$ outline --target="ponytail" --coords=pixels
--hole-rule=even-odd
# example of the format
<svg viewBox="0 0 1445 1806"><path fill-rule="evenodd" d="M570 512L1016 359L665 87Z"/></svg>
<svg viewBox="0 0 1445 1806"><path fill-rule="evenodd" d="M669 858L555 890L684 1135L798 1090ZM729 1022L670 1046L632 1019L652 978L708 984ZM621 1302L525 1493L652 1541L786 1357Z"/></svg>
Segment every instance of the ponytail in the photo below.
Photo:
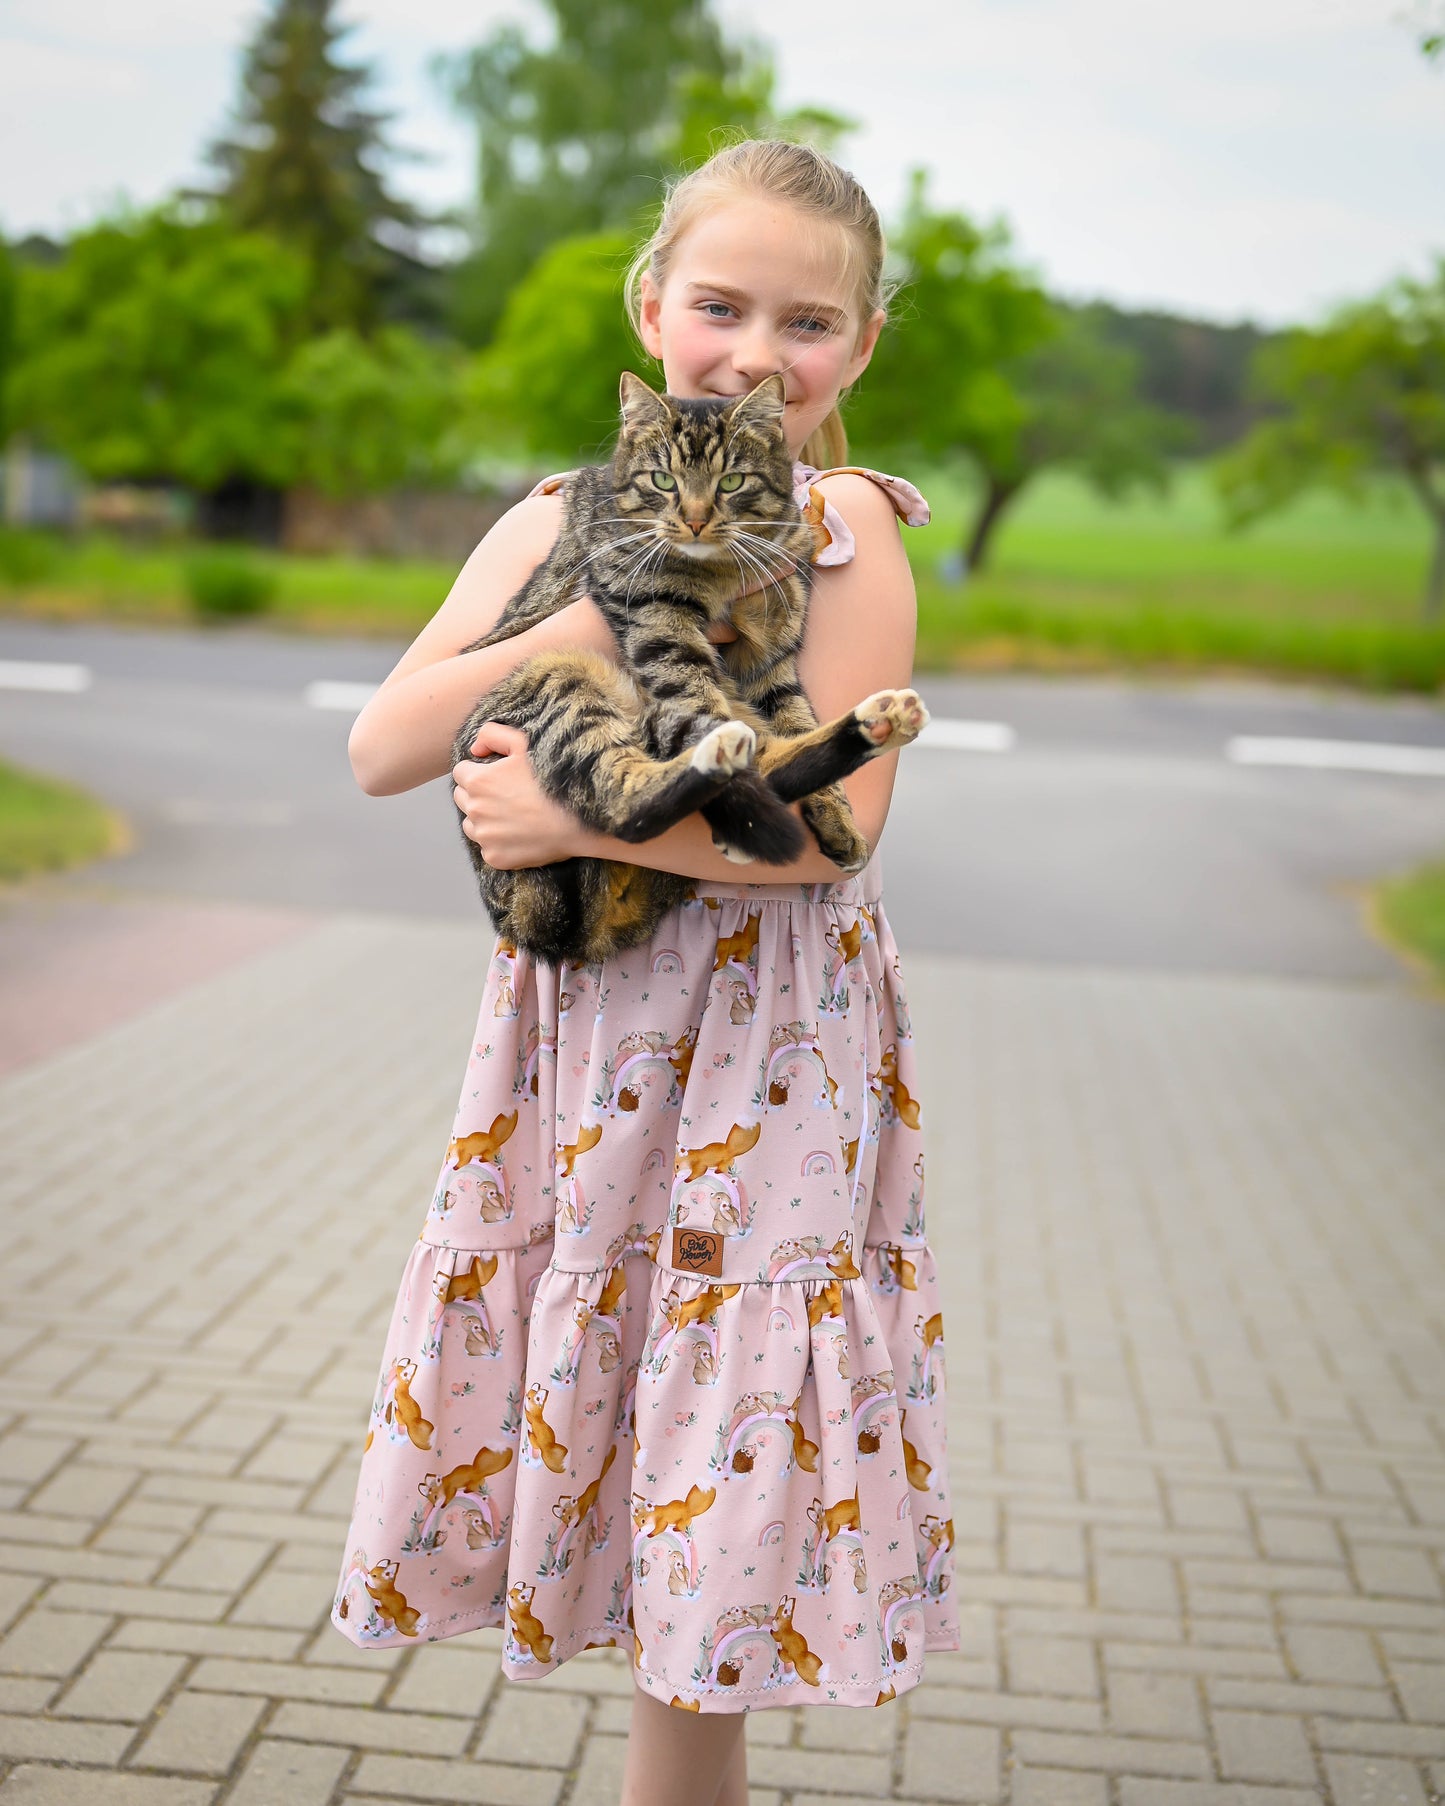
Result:
<svg viewBox="0 0 1445 1806"><path fill-rule="evenodd" d="M817 469L824 470L846 465L849 460L846 430L838 408L834 407L827 416L805 441L800 454L800 461Z"/></svg>

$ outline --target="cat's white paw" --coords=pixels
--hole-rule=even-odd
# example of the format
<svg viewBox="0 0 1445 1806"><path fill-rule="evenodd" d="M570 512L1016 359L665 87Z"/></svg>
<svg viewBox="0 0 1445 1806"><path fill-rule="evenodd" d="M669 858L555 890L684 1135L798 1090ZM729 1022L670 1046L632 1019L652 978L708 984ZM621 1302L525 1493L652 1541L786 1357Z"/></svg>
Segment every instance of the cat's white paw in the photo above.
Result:
<svg viewBox="0 0 1445 1806"><path fill-rule="evenodd" d="M865 737L882 751L909 744L929 721L929 713L916 691L909 689L879 691L858 705L854 712Z"/></svg>
<svg viewBox="0 0 1445 1806"><path fill-rule="evenodd" d="M713 842L715 849L731 862L741 864L752 863L755 856L715 836Z"/></svg>
<svg viewBox="0 0 1445 1806"><path fill-rule="evenodd" d="M726 721L711 730L693 748L691 762L693 769L706 775L729 775L750 765L756 745L756 733L744 722Z"/></svg>

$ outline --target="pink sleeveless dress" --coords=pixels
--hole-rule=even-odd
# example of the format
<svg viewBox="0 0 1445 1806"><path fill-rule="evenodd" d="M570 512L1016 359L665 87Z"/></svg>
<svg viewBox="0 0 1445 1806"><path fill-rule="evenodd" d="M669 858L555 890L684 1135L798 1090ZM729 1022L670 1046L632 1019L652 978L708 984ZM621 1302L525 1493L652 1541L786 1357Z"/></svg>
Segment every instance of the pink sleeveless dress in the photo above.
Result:
<svg viewBox="0 0 1445 1806"><path fill-rule="evenodd" d="M601 965L549 967L496 943L451 1136L424 1225L402 1278L375 1393L333 1623L359 1647L401 1647L503 1625L502 1672L516 1682L549 1675L579 1650L615 1643L630 1652L636 1685L663 1702L713 1713L800 1704L875 1706L917 1685L927 1650L957 1650L941 1305L924 1216L924 1166L913 1039L898 952L882 907L878 856L857 876L831 884L695 883L650 942ZM820 565L854 555L848 526L797 466L798 498L823 528ZM911 524L928 520L924 498L903 480L868 471Z"/></svg>

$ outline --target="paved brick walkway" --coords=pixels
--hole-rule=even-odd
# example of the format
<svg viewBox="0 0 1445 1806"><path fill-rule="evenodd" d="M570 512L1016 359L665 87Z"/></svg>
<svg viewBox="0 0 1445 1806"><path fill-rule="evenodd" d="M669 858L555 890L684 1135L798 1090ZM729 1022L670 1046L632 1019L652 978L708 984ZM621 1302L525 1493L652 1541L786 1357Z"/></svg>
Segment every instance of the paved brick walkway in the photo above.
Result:
<svg viewBox="0 0 1445 1806"><path fill-rule="evenodd" d="M0 885L0 1076L30 1064L133 1015L207 977L312 927L317 916L300 911L181 897L126 894L100 877L65 873Z"/></svg>
<svg viewBox="0 0 1445 1806"><path fill-rule="evenodd" d="M748 1722L755 1806L964 1801L1032 1806L1419 1806L1445 1792L1445 1463L1440 1424L1445 1236L1445 1010L1398 990L970 965L915 958L907 966L925 1058L931 1233L943 1264L964 1651L931 1659L925 1684L877 1712L766 1712ZM615 1806L631 1681L620 1652L587 1652L531 1688L498 1679L495 1632L398 1656L354 1652L325 1622L385 1318L449 1128L488 948L483 930L331 918L0 1082L4 1393L0 1446L0 1806L311 1806L436 1801L511 1806Z"/></svg>

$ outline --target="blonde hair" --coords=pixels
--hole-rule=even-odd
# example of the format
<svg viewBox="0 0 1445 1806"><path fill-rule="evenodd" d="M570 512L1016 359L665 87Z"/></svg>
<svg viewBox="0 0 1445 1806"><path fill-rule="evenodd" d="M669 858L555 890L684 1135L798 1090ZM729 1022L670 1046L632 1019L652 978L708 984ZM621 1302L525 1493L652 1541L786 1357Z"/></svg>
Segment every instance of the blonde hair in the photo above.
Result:
<svg viewBox="0 0 1445 1806"><path fill-rule="evenodd" d="M719 201L751 193L790 203L807 218L842 227L844 267L861 329L879 308L886 310L889 287L882 276L886 247L877 211L853 175L810 146L778 139L744 139L717 150L706 162L668 183L656 229L634 257L625 275L625 304L635 330L641 327L641 278L647 271L661 293L677 246L702 212ZM848 443L839 408L835 406L802 446L801 460L820 469L848 463Z"/></svg>

